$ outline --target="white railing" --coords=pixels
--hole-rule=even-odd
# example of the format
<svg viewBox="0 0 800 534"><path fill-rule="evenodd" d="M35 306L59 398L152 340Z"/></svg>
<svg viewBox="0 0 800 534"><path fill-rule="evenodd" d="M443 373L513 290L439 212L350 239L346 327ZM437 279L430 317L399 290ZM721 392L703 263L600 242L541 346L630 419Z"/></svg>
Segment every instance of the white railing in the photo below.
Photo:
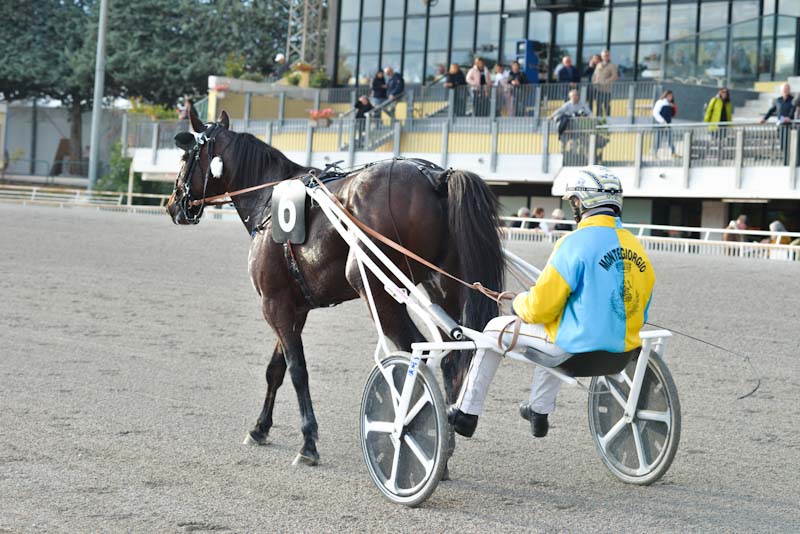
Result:
<svg viewBox="0 0 800 534"><path fill-rule="evenodd" d="M623 224L623 226L633 232L643 244L646 250L650 251L708 256L732 256L762 259L775 259L800 261L800 246L775 243L789 240L793 241L800 239L800 232L775 232L756 230L739 230L644 224ZM555 231L547 232L531 226L543 223L552 227L556 224L568 224L574 227L576 222L562 220L512 217L502 217L505 222L520 222L528 227L508 227L503 229L505 239L514 242L553 243L569 231ZM672 237L664 237L649 235L650 231L657 231L677 234ZM724 241L720 238L724 234L739 236L741 240ZM775 242L748 241L754 238L768 239ZM697 235L698 238L681 237L684 235Z"/></svg>

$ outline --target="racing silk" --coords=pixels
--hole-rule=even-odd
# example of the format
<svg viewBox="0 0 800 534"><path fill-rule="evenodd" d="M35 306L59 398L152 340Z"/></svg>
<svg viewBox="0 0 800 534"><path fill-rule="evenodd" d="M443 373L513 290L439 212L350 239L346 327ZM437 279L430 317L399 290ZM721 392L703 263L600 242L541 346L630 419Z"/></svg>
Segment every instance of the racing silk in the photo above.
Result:
<svg viewBox="0 0 800 534"><path fill-rule="evenodd" d="M531 291L518 295L513 302L514 312L526 322L543 324L549 341L571 354L600 350L619 353L641 347L639 332L646 320L655 281L654 270L641 244L630 232L622 228L620 219L609 215L595 215L580 221L577 230L558 240L545 268Z"/></svg>

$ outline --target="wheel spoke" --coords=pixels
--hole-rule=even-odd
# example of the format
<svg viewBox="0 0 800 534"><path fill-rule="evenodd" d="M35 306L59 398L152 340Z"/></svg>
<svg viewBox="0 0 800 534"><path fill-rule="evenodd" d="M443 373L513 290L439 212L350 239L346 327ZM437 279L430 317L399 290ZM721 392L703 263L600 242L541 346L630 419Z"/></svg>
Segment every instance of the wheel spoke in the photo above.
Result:
<svg viewBox="0 0 800 534"><path fill-rule="evenodd" d="M607 433L603 436L598 438L600 444L603 450L606 451L609 444L622 430L626 424L622 416Z"/></svg>
<svg viewBox="0 0 800 534"><path fill-rule="evenodd" d="M389 479L387 479L385 484L387 488L393 493L397 493L397 474L399 462L400 450L400 444L398 440L392 438L392 443L394 447L394 453L393 455L391 473Z"/></svg>
<svg viewBox="0 0 800 534"><path fill-rule="evenodd" d="M391 434L394 429L394 422L376 421L372 421L367 419L364 426L366 434L374 432L379 433L386 433Z"/></svg>
<svg viewBox="0 0 800 534"><path fill-rule="evenodd" d="M614 398L623 409L626 407L627 401L622 395L615 385L611 382L607 380L605 376L599 377L599 382L604 385L605 385Z"/></svg>
<svg viewBox="0 0 800 534"><path fill-rule="evenodd" d="M391 365L381 369L381 373L389 388L392 397L393 405L396 408L400 403L400 394L395 387L393 373L394 365Z"/></svg>
<svg viewBox="0 0 800 534"><path fill-rule="evenodd" d="M636 418L643 420L660 422L666 424L669 428L671 420L671 414L669 410L662 412L658 411L646 410L638 410L636 413Z"/></svg>
<svg viewBox="0 0 800 534"><path fill-rule="evenodd" d="M646 454L643 445L642 440L638 426L635 422L630 423L632 432L634 439L636 451L639 463L639 467L638 474L646 474L650 465L647 461Z"/></svg>
<svg viewBox="0 0 800 534"><path fill-rule="evenodd" d="M405 434L404 439L409 448L423 466L425 470L425 477L427 478L430 474L433 468L433 459L429 459L422 450L416 440L409 434Z"/></svg>
<svg viewBox="0 0 800 534"><path fill-rule="evenodd" d="M427 404L432 402L431 396L427 390L425 390L422 396L412 408L408 412L405 418L403 425L409 425L419 413L425 406Z"/></svg>

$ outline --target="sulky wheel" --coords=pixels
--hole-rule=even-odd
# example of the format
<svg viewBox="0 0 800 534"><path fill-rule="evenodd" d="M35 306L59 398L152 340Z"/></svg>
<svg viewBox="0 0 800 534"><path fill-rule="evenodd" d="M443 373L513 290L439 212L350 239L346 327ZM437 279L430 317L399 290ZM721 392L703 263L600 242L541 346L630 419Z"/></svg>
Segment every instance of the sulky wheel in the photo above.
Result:
<svg viewBox="0 0 800 534"><path fill-rule="evenodd" d="M680 406L676 386L664 362L658 354L651 353L643 382L635 416L631 422L626 422L623 417L624 410L636 366L635 358L620 375L594 377L590 383L588 409L590 430L601 458L612 474L624 482L641 485L648 485L660 479L669 468L676 452L680 438Z"/></svg>
<svg viewBox="0 0 800 534"><path fill-rule="evenodd" d="M447 458L447 426L444 401L432 371L422 362L418 365L415 385L402 431L398 439L393 435L395 412L408 370L411 354L398 352L392 354L381 362L391 381L386 379L378 366L373 369L367 381L363 395L360 413L360 440L364 458L371 478L386 498L393 502L411 507L421 504L433 493L445 469Z"/></svg>

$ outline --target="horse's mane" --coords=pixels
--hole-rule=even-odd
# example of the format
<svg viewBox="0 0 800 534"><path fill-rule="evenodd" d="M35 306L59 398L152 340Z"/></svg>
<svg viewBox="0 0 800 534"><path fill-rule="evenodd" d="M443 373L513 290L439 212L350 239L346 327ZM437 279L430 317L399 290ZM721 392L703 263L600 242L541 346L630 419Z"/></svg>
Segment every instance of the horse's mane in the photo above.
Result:
<svg viewBox="0 0 800 534"><path fill-rule="evenodd" d="M305 168L289 160L283 153L248 133L236 133L231 148L231 159L235 162L234 175L237 180L237 186L243 188L292 177L302 172Z"/></svg>

